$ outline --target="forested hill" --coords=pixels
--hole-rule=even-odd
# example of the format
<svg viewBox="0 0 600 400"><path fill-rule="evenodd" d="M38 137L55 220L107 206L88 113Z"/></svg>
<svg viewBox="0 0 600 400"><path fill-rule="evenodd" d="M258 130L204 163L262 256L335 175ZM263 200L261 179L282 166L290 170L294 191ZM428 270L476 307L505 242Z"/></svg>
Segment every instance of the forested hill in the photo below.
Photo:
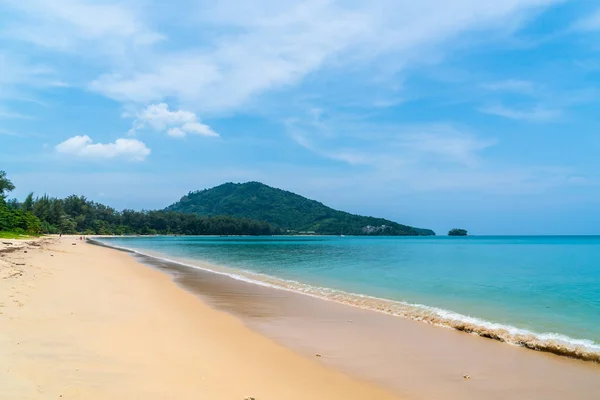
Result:
<svg viewBox="0 0 600 400"><path fill-rule="evenodd" d="M303 232L313 232L318 234L371 235L435 235L434 231L427 229L422 229L404 225L385 219L356 215L330 208L317 201L308 199L297 194L268 186L259 182L250 182L241 184L231 183L226 183L216 187L190 193L171 205L166 210L206 216L215 216L222 215L249 218L254 220L265 221L287 231L298 233Z"/></svg>

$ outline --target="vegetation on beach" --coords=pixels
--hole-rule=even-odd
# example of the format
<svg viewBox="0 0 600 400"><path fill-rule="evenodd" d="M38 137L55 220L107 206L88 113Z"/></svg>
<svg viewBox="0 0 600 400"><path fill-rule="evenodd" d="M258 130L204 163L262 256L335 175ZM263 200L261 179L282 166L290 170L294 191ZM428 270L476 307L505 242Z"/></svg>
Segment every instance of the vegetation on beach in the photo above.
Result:
<svg viewBox="0 0 600 400"><path fill-rule="evenodd" d="M0 201L4 201L5 200L8 193L15 189L15 187L13 183L7 178L7 175L5 171L1 170L0 171Z"/></svg>
<svg viewBox="0 0 600 400"><path fill-rule="evenodd" d="M39 236L40 235L29 234L25 234L12 231L0 231L0 239L29 239L34 238Z"/></svg>
<svg viewBox="0 0 600 400"><path fill-rule="evenodd" d="M42 233L58 233L109 234L172 234L195 235L266 235L278 233L269 223L242 218L235 218L226 216L204 217L173 212L159 211L141 211L125 210L120 212L108 206L88 200L83 196L70 196L64 199L52 198L45 195L31 200L31 212L40 220ZM25 207L27 203L23 202L19 207Z"/></svg>
<svg viewBox="0 0 600 400"><path fill-rule="evenodd" d="M454 228L456 229L452 229L448 232L448 236L467 236L467 230Z"/></svg>
<svg viewBox="0 0 600 400"><path fill-rule="evenodd" d="M9 208L7 204L2 200L0 200L0 232L8 231L13 232L16 234L29 234L34 235L42 232L40 220L32 213L24 211L20 209L15 209Z"/></svg>
<svg viewBox="0 0 600 400"><path fill-rule="evenodd" d="M64 199L53 198L46 195L35 197L31 192L22 203L14 199L6 201L6 195L15 188L4 172L0 170L0 233L11 237L23 234L35 235L40 233L89 234L172 234L195 235L267 235L279 233L278 229L266 222L226 216L204 217L166 211L141 211L125 210L120 212L110 207L89 200L82 196L72 195Z"/></svg>
<svg viewBox="0 0 600 400"><path fill-rule="evenodd" d="M209 189L189 193L176 203L168 207L166 210L206 216L223 215L249 218L269 222L285 232L293 233L310 232L318 234L339 235L386 235L390 236L407 235L435 235L433 231L400 224L386 219L356 215L330 208L321 203L290 192L268 186L259 182L249 182L240 184L228 183Z"/></svg>
<svg viewBox="0 0 600 400"><path fill-rule="evenodd" d="M8 193L14 190L15 186L7 177L5 171L0 171L0 232L4 238L13 238L19 235L28 234L32 235L39 234L41 230L40 220L31 212L17 207L13 207L14 201L7 203L6 200Z"/></svg>

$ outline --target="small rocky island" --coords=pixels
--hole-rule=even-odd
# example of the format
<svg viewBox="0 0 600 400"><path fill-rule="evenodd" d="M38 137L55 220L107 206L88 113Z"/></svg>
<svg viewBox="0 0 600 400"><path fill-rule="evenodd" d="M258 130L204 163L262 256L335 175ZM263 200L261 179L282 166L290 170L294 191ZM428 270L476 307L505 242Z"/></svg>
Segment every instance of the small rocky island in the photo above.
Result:
<svg viewBox="0 0 600 400"><path fill-rule="evenodd" d="M448 236L467 236L467 230L463 229L458 229L454 228L456 229L452 229L448 232Z"/></svg>

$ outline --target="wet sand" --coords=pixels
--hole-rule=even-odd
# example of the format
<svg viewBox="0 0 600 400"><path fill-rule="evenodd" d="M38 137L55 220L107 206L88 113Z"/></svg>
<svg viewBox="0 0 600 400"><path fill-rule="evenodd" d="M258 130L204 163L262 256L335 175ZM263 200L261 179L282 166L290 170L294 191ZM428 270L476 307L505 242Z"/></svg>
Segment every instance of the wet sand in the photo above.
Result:
<svg viewBox="0 0 600 400"><path fill-rule="evenodd" d="M139 261L172 275L175 282L213 307L235 315L251 328L308 357L320 354L319 362L361 379L366 379L407 399L600 399L600 365L509 345L496 341L449 329L323 300L300 294L237 280L229 277L141 255L134 255Z"/></svg>
<svg viewBox="0 0 600 400"><path fill-rule="evenodd" d="M0 399L15 400L28 399L183 399L240 400L250 397L258 400L351 399L385 400L398 397L376 386L348 376L324 365L314 355L305 357L250 329L234 316L210 307L192 294L178 287L168 275L138 263L127 253L84 243L64 236L60 242L56 237L32 243L9 241L0 244Z"/></svg>

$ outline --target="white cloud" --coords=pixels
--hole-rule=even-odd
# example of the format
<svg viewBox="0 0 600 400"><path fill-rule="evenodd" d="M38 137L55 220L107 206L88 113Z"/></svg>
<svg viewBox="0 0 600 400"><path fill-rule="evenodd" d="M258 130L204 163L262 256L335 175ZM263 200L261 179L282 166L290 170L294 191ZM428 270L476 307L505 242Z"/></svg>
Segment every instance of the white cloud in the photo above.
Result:
<svg viewBox="0 0 600 400"><path fill-rule="evenodd" d="M536 122L544 122L554 120L560 117L562 113L559 109L548 109L538 106L531 109L525 109L523 110L506 107L502 105L495 105L482 108L478 111L485 113L495 115L514 120L522 120Z"/></svg>
<svg viewBox="0 0 600 400"><path fill-rule="evenodd" d="M103 143L93 143L93 141L87 134L82 136L74 136L55 146L56 151L63 154L68 154L90 159L99 159L122 158L134 161L142 161L150 154L151 150L142 142L136 139L131 139L119 138L113 143L101 144Z"/></svg>
<svg viewBox="0 0 600 400"><path fill-rule="evenodd" d="M112 0L106 0L101 3L91 0L30 0L26 1L14 0L4 0L4 4L22 19L13 18L11 23L7 23L4 29L4 36L59 51L74 52L83 50L87 54L95 54L101 56L108 54L118 56L123 55L128 50L150 45L162 39L161 35L146 27L136 9L123 2L119 2Z"/></svg>
<svg viewBox="0 0 600 400"><path fill-rule="evenodd" d="M498 81L488 83L483 85L483 88L490 91L506 92L510 92L524 94L533 94L536 88L533 82L529 81L513 79L506 80Z"/></svg>
<svg viewBox="0 0 600 400"><path fill-rule="evenodd" d="M167 133L169 136L181 138L186 136L186 132L184 131L180 128L170 128Z"/></svg>
<svg viewBox="0 0 600 400"><path fill-rule="evenodd" d="M390 0L340 2L335 0L280 1L262 0L242 2L236 0L177 2L171 7L157 7L149 0L27 0L5 0L0 3L0 14L7 15L0 37L40 47L46 50L64 53L71 57L69 64L79 63L76 73L92 90L119 101L137 106L173 100L194 111L225 113L256 104L249 101L267 92L287 89L319 70L369 71L369 77L382 73L388 77L422 62L439 62L451 48L450 44L465 33L489 31L509 32L519 27L524 17L560 0L499 0L491 3L474 0L402 2ZM377 91L373 99L364 102L385 107L397 103L401 97ZM366 84L390 89L389 78ZM160 31L174 34L172 40ZM169 22L177 20L177 29Z"/></svg>
<svg viewBox="0 0 600 400"><path fill-rule="evenodd" d="M167 103L161 103L150 105L137 114L132 127L128 134L134 135L138 130L146 128L148 126L158 131L163 131L168 129L167 134L173 137L185 137L188 133L211 137L218 137L219 135L207 125L200 123L196 114L192 112L182 110L174 111L170 111Z"/></svg>
<svg viewBox="0 0 600 400"><path fill-rule="evenodd" d="M159 104L151 105L146 108L137 114L137 121L147 123L157 130L164 130L168 125L181 124L196 121L197 117L194 113L187 111L180 110L176 111L170 111L168 105L164 102Z"/></svg>
<svg viewBox="0 0 600 400"><path fill-rule="evenodd" d="M475 0L400 2L393 0L340 2L316 0L302 2L261 0L246 3L235 0L226 0L219 2L202 2L185 17L199 28L186 35L192 41L197 40L202 46L156 51L124 67L118 66L93 81L90 86L93 90L120 101L145 104L172 98L201 111L224 112L244 106L251 99L266 92L295 85L314 71L345 66L358 70L366 66L382 65L396 71L427 59L440 59L449 46L440 46L469 31L516 29L524 14L556 2L552 0L505 0L490 2ZM385 62L374 63L375 58Z"/></svg>
<svg viewBox="0 0 600 400"><path fill-rule="evenodd" d="M186 132L192 133L204 136L220 136L211 129L208 125L197 122L188 122L183 125L181 129Z"/></svg>

